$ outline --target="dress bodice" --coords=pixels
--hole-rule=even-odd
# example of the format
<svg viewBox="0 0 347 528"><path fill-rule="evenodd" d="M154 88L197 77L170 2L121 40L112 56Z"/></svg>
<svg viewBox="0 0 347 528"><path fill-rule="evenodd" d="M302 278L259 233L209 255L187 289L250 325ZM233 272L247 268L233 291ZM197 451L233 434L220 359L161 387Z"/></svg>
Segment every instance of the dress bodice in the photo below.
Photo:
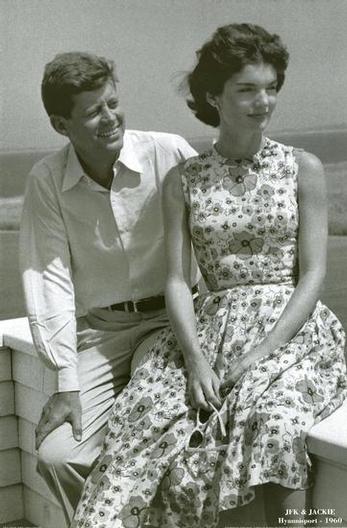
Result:
<svg viewBox="0 0 347 528"><path fill-rule="evenodd" d="M182 172L182 181L185 198L189 213L189 222L192 241L199 266L207 286L211 290L219 290L245 284L295 283L297 278L297 245L298 223L297 178L298 167L295 158L293 148L266 138L263 148L250 159L236 160L222 157L214 147L199 156L189 159L184 165Z"/></svg>

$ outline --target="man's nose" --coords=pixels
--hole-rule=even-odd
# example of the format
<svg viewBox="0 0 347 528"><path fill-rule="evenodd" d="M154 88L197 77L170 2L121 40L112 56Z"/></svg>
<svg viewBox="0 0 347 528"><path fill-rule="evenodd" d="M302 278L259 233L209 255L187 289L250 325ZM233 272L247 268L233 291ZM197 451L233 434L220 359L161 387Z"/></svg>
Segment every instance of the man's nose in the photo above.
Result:
<svg viewBox="0 0 347 528"><path fill-rule="evenodd" d="M115 116L115 114L113 110L106 105L102 107L102 119L106 121L109 121L114 120Z"/></svg>
<svg viewBox="0 0 347 528"><path fill-rule="evenodd" d="M269 97L267 92L265 89L259 91L256 98L256 103L258 106L262 106L267 107L269 103Z"/></svg>

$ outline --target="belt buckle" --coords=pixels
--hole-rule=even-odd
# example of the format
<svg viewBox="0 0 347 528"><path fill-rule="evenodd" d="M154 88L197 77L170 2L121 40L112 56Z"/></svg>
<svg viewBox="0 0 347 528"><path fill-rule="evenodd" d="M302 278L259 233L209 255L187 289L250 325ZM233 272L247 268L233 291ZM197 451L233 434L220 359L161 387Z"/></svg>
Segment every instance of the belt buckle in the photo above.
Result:
<svg viewBox="0 0 347 528"><path fill-rule="evenodd" d="M130 312L138 312L137 303L136 301L126 301L125 303L124 301L125 311L129 313Z"/></svg>

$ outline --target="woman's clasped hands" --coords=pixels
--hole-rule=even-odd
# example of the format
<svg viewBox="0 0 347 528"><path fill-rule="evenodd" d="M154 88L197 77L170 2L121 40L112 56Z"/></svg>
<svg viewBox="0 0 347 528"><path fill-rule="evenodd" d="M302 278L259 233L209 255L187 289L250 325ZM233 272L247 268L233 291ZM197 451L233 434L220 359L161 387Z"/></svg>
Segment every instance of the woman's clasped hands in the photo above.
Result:
<svg viewBox="0 0 347 528"><path fill-rule="evenodd" d="M211 367L205 357L201 356L201 357L192 361L188 367L188 392L191 405L196 409L200 408L209 411L213 410L210 404L217 408L220 408L222 404L220 396L220 387L221 381Z"/></svg>
<svg viewBox="0 0 347 528"><path fill-rule="evenodd" d="M188 391L191 404L196 409L200 408L208 411L212 411L213 407L220 408L222 404L221 394L231 389L246 372L253 365L259 360L267 355L269 351L265 343L261 343L243 357L238 359L233 362L229 371L227 380L222 382L209 364L205 357L201 356L190 363L188 367Z"/></svg>

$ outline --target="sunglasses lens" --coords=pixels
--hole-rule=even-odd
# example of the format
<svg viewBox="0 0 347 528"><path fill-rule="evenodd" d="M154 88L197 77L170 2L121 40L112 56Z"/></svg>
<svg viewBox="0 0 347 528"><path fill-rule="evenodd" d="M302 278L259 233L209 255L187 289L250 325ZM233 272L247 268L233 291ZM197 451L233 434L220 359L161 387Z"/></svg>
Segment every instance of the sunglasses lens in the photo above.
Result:
<svg viewBox="0 0 347 528"><path fill-rule="evenodd" d="M204 424L205 423L207 422L212 413L212 411L208 411L204 409L200 409L199 412L199 418L200 422Z"/></svg>
<svg viewBox="0 0 347 528"><path fill-rule="evenodd" d="M195 448L200 447L203 441L203 437L202 433L198 430L197 430L192 433L192 434L189 441L189 444L188 444L190 448Z"/></svg>

